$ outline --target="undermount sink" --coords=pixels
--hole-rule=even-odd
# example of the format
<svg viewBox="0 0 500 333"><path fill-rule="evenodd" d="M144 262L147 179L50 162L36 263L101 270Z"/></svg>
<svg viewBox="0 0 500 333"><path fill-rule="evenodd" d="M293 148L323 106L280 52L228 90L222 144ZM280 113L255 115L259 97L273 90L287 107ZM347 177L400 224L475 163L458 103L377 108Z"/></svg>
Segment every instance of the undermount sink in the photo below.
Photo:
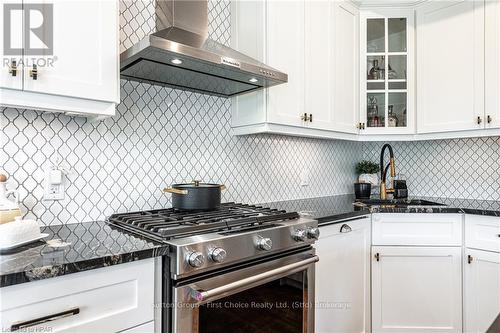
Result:
<svg viewBox="0 0 500 333"><path fill-rule="evenodd" d="M390 200L374 199L357 199L355 202L364 204L370 206L381 206L383 205L400 207L413 206L446 206L443 204L425 200L415 199L394 199Z"/></svg>

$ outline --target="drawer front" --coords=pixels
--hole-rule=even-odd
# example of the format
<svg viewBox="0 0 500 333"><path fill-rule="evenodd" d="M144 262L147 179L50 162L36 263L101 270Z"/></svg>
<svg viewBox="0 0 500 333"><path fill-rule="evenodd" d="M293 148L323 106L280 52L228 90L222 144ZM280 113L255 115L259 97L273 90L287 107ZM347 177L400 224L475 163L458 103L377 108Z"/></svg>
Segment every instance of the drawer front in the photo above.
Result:
<svg viewBox="0 0 500 333"><path fill-rule="evenodd" d="M473 215L465 215L465 241L466 247L489 251L500 252L500 217L496 217Z"/></svg>
<svg viewBox="0 0 500 333"><path fill-rule="evenodd" d="M382 213L380 214L373 214L372 221L372 245L393 245L426 246L462 246L462 228L463 214L431 214L425 213L403 214Z"/></svg>
<svg viewBox="0 0 500 333"><path fill-rule="evenodd" d="M2 330L7 331L19 323L23 332L23 325L29 325L25 330L59 332L116 332L154 320L154 263L153 259L138 261L44 280L6 287L0 289L0 313ZM42 323L43 318L50 319Z"/></svg>
<svg viewBox="0 0 500 333"><path fill-rule="evenodd" d="M331 224L325 223L319 226L320 230L320 237L322 238L340 234L347 233L358 230L363 229L370 226L370 215L352 218L337 222Z"/></svg>

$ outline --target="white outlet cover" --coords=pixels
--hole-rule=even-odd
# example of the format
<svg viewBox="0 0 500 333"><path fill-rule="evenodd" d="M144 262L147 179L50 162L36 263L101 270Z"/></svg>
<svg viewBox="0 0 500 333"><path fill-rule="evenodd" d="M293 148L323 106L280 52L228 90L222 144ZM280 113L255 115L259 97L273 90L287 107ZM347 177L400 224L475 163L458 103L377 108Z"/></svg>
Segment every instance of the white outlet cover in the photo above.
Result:
<svg viewBox="0 0 500 333"><path fill-rule="evenodd" d="M45 171L45 176L44 200L48 201L51 200L64 200L65 196L65 187L63 179L63 175L61 173L61 179L57 179L60 178L56 176L54 180L54 170L52 166L51 166ZM61 182L58 184L53 184L52 181L53 179L56 183ZM56 171L55 174L59 174Z"/></svg>
<svg viewBox="0 0 500 333"><path fill-rule="evenodd" d="M309 184L309 169L303 169L300 174L300 186L308 186Z"/></svg>

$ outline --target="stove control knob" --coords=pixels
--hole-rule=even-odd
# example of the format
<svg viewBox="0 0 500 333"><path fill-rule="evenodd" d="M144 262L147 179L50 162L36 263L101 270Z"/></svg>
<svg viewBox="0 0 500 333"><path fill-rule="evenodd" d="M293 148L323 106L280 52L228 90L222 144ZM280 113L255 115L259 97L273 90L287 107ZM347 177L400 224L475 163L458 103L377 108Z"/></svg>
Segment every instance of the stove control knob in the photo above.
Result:
<svg viewBox="0 0 500 333"><path fill-rule="evenodd" d="M305 230L301 229L297 229L292 232L292 238L297 241L304 241L306 238L307 232Z"/></svg>
<svg viewBox="0 0 500 333"><path fill-rule="evenodd" d="M227 253L223 248L215 248L209 251L209 258L213 261L217 263L221 263L226 259Z"/></svg>
<svg viewBox="0 0 500 333"><path fill-rule="evenodd" d="M315 227L311 227L307 229L307 237L311 239L319 239L320 233L320 232L319 228Z"/></svg>
<svg viewBox="0 0 500 333"><path fill-rule="evenodd" d="M257 247L261 250L263 250L268 251L272 249L272 240L269 238L260 238L257 243Z"/></svg>
<svg viewBox="0 0 500 333"><path fill-rule="evenodd" d="M205 258L203 254L199 252L189 252L187 256L187 261L191 267L199 267L203 265L205 261Z"/></svg>

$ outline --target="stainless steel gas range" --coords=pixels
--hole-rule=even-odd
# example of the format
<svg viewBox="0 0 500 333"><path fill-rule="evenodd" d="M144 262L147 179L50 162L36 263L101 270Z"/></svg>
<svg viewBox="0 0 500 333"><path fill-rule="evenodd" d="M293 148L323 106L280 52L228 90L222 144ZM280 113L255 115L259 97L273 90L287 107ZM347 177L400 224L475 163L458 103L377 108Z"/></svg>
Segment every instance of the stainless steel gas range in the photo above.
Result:
<svg viewBox="0 0 500 333"><path fill-rule="evenodd" d="M318 259L312 245L319 236L317 221L298 214L250 205L226 203L219 210L200 212L191 212L169 209L117 214L110 216L109 222L129 231L166 243L170 246L170 255L163 257L163 332L281 332L314 332L314 267Z"/></svg>

